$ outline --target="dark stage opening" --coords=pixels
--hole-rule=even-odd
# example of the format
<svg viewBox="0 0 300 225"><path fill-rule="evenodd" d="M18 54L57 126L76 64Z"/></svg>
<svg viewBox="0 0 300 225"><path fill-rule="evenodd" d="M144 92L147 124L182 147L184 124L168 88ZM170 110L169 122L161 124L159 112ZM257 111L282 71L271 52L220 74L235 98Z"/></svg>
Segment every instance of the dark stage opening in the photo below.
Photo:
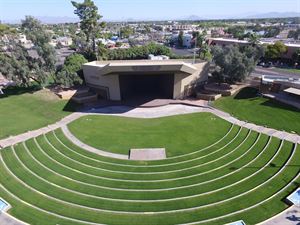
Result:
<svg viewBox="0 0 300 225"><path fill-rule="evenodd" d="M120 88L122 100L137 99L143 99L148 100L161 98L162 99L173 99L174 79L174 74L165 74L143 75L139 74L133 75L132 74L128 75L119 75Z"/></svg>

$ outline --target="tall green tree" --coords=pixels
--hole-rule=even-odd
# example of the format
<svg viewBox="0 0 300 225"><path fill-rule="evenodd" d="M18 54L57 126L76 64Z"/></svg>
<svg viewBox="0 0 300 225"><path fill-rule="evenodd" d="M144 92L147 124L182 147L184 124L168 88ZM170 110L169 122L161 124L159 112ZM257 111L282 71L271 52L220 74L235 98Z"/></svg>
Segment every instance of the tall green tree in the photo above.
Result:
<svg viewBox="0 0 300 225"><path fill-rule="evenodd" d="M0 24L0 37L6 35L16 34L17 33L16 29L13 28L9 26L4 24Z"/></svg>
<svg viewBox="0 0 300 225"><path fill-rule="evenodd" d="M281 28L279 27L269 27L267 28L266 28L264 36L266 38L270 38L275 37L280 34Z"/></svg>
<svg viewBox="0 0 300 225"><path fill-rule="evenodd" d="M99 32L100 28L103 28L105 25L105 23L98 24L100 23L98 22L102 17L98 12L98 8L92 0L84 0L84 2L83 3L79 3L74 1L70 1L75 8L74 14L75 14L79 17L80 21L80 25L81 29L84 33L85 34L87 43L90 43L90 40L92 40L92 48L94 53L96 53L96 42L95 40Z"/></svg>
<svg viewBox="0 0 300 225"><path fill-rule="evenodd" d="M259 44L260 40L257 34L253 33L249 35L249 43L253 46L257 46Z"/></svg>
<svg viewBox="0 0 300 225"><path fill-rule="evenodd" d="M98 43L98 49L97 60L107 60L108 54L108 50L104 44L100 43Z"/></svg>
<svg viewBox="0 0 300 225"><path fill-rule="evenodd" d="M154 44L156 43L152 43L142 46L136 46L126 49L118 49L108 50L107 55L107 59L112 60L122 60L141 59L147 59L149 54L158 55L165 55L170 56L172 55L171 50L167 47L162 45Z"/></svg>
<svg viewBox="0 0 300 225"><path fill-rule="evenodd" d="M207 32L205 31L201 33L198 31L194 32L193 32L192 36L193 36L194 43L194 47L198 47L201 48L205 42L206 38L206 36Z"/></svg>
<svg viewBox="0 0 300 225"><path fill-rule="evenodd" d="M82 66L83 64L88 62L84 57L83 55L75 53L67 57L62 68L56 73L55 80L56 84L58 84L65 87L71 87L75 85L78 85L83 83L83 75Z"/></svg>
<svg viewBox="0 0 300 225"><path fill-rule="evenodd" d="M26 50L20 44L13 41L10 41L9 46L6 50L6 52L4 53L0 52L0 72L9 80L10 80L14 81L17 85L22 86L26 86L30 84L31 75L30 72L31 72L27 60L29 56L28 55Z"/></svg>
<svg viewBox="0 0 300 225"><path fill-rule="evenodd" d="M40 21L31 16L26 16L24 21L23 19L22 22L22 30L26 36L27 39L32 41L34 45L34 49L38 52L39 58L39 65L40 69L46 73L51 74L49 73L54 73L55 69L56 59L56 53L54 47L49 44L49 43L51 39L51 34L47 33Z"/></svg>
<svg viewBox="0 0 300 225"><path fill-rule="evenodd" d="M299 40L300 36L300 29L296 29L298 30L290 30L288 34L288 38L293 38L295 40Z"/></svg>
<svg viewBox="0 0 300 225"><path fill-rule="evenodd" d="M202 59L207 59L207 58L210 54L210 48L208 44L206 42L206 37L207 33L205 29L201 34L199 31L195 32L194 31L192 35L193 37L194 43L194 47L199 48L198 54L199 52L199 58Z"/></svg>
<svg viewBox="0 0 300 225"><path fill-rule="evenodd" d="M297 63L299 66L300 62L300 50L299 49L295 51L292 56L292 61L293 59L294 63Z"/></svg>
<svg viewBox="0 0 300 225"><path fill-rule="evenodd" d="M134 30L129 26L124 26L126 27L122 27L120 30L120 37L123 38L129 38L131 34L132 35L134 32Z"/></svg>
<svg viewBox="0 0 300 225"><path fill-rule="evenodd" d="M235 38L242 39L240 40L244 39L245 33L244 35L245 31L245 27L243 26L230 26L232 27L227 28L226 32L230 34L233 34L231 35Z"/></svg>
<svg viewBox="0 0 300 225"><path fill-rule="evenodd" d="M274 44L267 45L266 49L266 53L265 54L266 58L271 59L276 59L280 58L283 54L287 52L287 47L283 42L279 41L278 41Z"/></svg>
<svg viewBox="0 0 300 225"><path fill-rule="evenodd" d="M22 22L22 32L26 35L27 39L31 40L34 45L33 49L29 50L24 47L18 40L18 33L7 35L6 33L6 41L0 38L0 45L5 47L5 51L0 53L0 72L7 78L14 81L17 85L22 86L30 86L33 80L40 85L46 85L50 77L54 74L55 68L56 56L54 48L50 45L48 43L50 39L49 35L45 31L41 23L33 17L27 16ZM36 53L34 57L30 52L32 52Z"/></svg>
<svg viewBox="0 0 300 225"><path fill-rule="evenodd" d="M212 74L213 76L219 83L224 82L233 83L243 81L254 69L257 62L254 55L249 55L236 45L231 45L223 48L217 46L213 48L213 60L216 66L215 70Z"/></svg>
<svg viewBox="0 0 300 225"><path fill-rule="evenodd" d="M180 31L179 35L178 36L178 40L177 38L178 45L179 47L183 47L184 37L183 38L184 34L183 31Z"/></svg>

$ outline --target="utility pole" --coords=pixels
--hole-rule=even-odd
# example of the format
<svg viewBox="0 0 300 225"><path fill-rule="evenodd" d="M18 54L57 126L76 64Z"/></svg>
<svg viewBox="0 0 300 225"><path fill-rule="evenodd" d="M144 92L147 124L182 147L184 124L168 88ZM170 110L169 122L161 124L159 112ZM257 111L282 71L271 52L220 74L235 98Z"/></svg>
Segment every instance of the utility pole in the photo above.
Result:
<svg viewBox="0 0 300 225"><path fill-rule="evenodd" d="M195 38L195 42L194 53L193 64L197 63L196 62L196 49L197 45L198 33Z"/></svg>

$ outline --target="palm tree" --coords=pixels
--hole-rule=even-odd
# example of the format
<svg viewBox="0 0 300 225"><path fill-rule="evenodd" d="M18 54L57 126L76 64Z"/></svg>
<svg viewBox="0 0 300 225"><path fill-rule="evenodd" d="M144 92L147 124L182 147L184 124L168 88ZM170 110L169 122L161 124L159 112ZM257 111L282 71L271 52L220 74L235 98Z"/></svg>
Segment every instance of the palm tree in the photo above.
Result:
<svg viewBox="0 0 300 225"><path fill-rule="evenodd" d="M249 38L249 42L253 47L258 45L260 42L260 40L257 34L254 33L250 35Z"/></svg>

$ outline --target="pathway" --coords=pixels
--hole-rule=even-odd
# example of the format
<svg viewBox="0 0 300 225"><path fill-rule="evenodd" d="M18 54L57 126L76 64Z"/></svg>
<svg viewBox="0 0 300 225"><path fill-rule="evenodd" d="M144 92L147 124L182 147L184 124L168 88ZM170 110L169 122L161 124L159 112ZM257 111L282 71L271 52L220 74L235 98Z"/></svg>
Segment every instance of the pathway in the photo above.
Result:
<svg viewBox="0 0 300 225"><path fill-rule="evenodd" d="M300 223L300 210L299 208L295 206L291 206L291 207L279 214L262 223L258 224L261 225L299 225Z"/></svg>
<svg viewBox="0 0 300 225"><path fill-rule="evenodd" d="M152 108L132 108L125 106L117 106L105 107L97 109L93 109L87 112L77 112L70 115L64 118L58 122L54 124L42 128L34 131L30 131L26 133L0 140L0 149L16 144L41 135L60 128L66 127L66 125L75 120L83 116L90 115L106 115L119 116L141 118L156 118L175 115L184 114L194 113L199 112L207 112L212 113L217 116L229 122L267 135L272 136L295 143L300 143L300 136L296 134L292 134L284 131L280 131L270 128L268 128L243 121L239 120L235 118L229 114L214 108L204 107L200 107L184 105L168 105L160 107ZM79 142L79 140L69 133L69 135L67 131L67 136L77 144L83 146L84 144ZM98 150L99 155L104 152Z"/></svg>
<svg viewBox="0 0 300 225"><path fill-rule="evenodd" d="M28 224L21 221L15 218L4 212L0 212L0 224L3 225L28 225Z"/></svg>

